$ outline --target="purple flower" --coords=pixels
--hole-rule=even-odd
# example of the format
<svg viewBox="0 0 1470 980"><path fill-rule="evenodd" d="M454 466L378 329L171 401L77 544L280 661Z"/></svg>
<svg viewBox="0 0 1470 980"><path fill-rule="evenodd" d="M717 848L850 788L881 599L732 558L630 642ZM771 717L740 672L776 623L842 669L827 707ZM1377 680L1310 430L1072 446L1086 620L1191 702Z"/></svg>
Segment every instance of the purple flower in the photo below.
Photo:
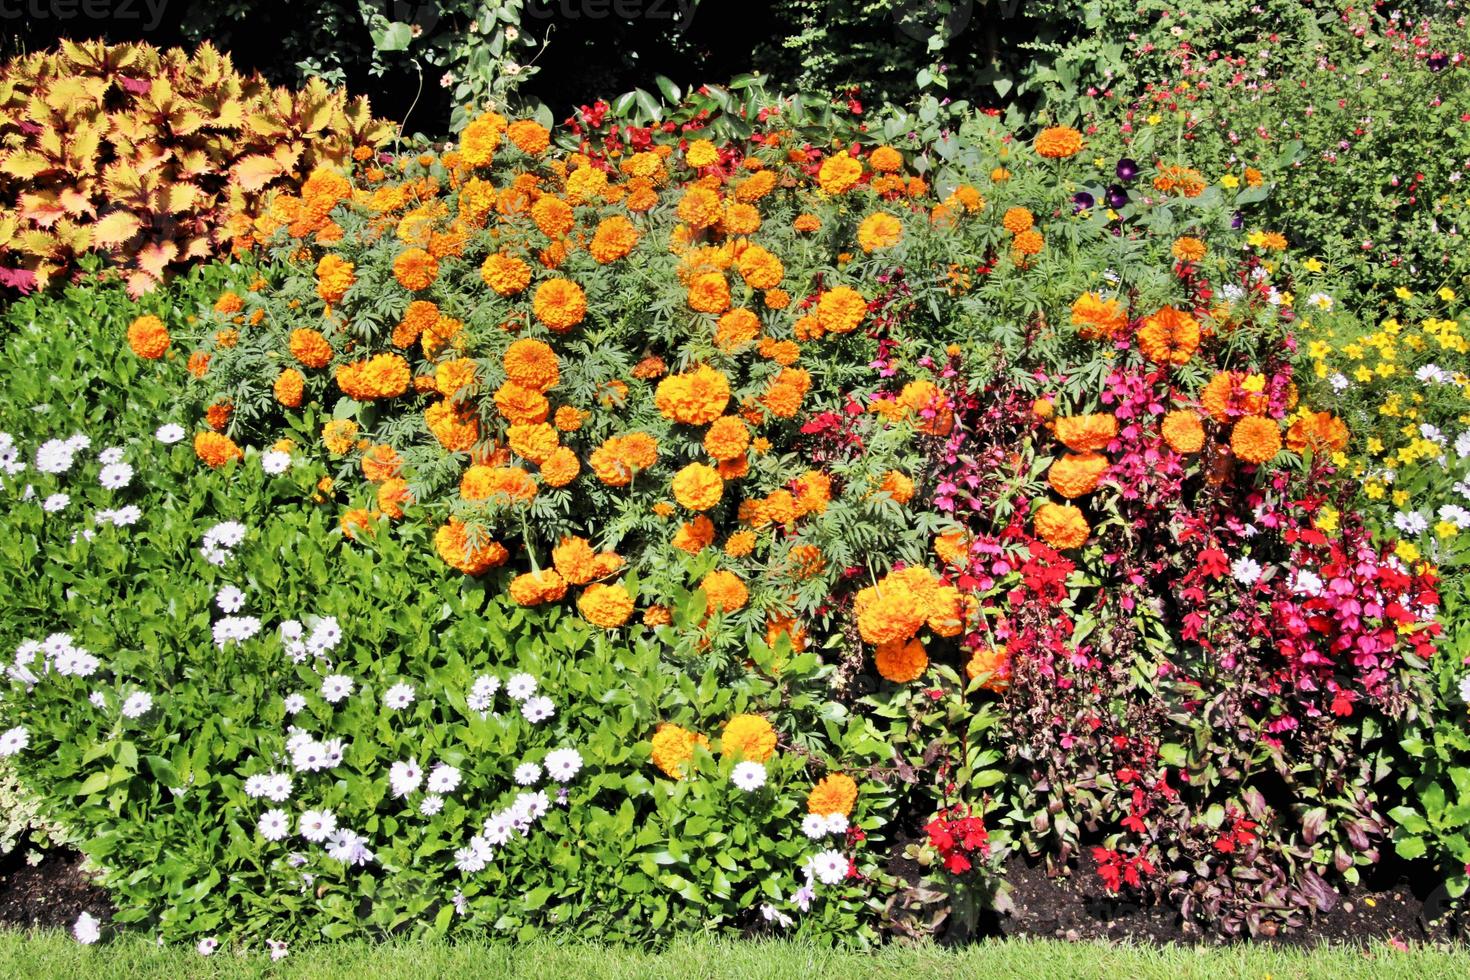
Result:
<svg viewBox="0 0 1470 980"><path fill-rule="evenodd" d="M1076 193L1073 197L1074 209L1077 212L1085 211L1095 206L1095 198L1089 193L1084 191Z"/></svg>
<svg viewBox="0 0 1470 980"><path fill-rule="evenodd" d="M1137 164L1133 159L1124 157L1118 161L1116 168L1116 174L1118 179L1125 182L1130 182L1138 177L1140 171Z"/></svg>
<svg viewBox="0 0 1470 980"><path fill-rule="evenodd" d="M1107 188L1105 198L1106 202L1109 207L1115 210L1125 206L1129 200L1128 195L1125 189L1118 185L1112 185Z"/></svg>

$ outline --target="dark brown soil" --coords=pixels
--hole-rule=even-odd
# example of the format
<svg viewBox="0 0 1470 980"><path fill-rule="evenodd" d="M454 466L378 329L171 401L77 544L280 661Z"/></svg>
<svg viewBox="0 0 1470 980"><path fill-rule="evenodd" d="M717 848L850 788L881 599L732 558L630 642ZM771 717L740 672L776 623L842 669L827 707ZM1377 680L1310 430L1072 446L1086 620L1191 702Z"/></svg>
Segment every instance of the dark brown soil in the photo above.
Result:
<svg viewBox="0 0 1470 980"><path fill-rule="evenodd" d="M1075 940L1093 939L1188 944L1228 942L1229 937L1186 927L1174 909L1167 905L1144 905L1105 893L1096 875L1091 857L1085 852L1065 876L1049 877L1044 868L1014 857L1005 868L1014 911L999 917L995 924L1002 935ZM1282 932L1268 941L1278 944L1311 946L1326 942L1365 943L1374 940L1412 941L1445 938L1452 933L1452 924L1441 919L1446 907L1441 895L1428 884L1416 885L1414 880L1432 881L1419 867L1390 863L1373 878L1349 890L1331 911L1319 914L1300 928Z"/></svg>
<svg viewBox="0 0 1470 980"><path fill-rule="evenodd" d="M0 860L0 928L71 928L82 911L86 911L101 920L110 919L111 907L106 892L91 882L82 870L82 857L74 852L50 852L35 866L28 865L23 857L24 847L18 847Z"/></svg>

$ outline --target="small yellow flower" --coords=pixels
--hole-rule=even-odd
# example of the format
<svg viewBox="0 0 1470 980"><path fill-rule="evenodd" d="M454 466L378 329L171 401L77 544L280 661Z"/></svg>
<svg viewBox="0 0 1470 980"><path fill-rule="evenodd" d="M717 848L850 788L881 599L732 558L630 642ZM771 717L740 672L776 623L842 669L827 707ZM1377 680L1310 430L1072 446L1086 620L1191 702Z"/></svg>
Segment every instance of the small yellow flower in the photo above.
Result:
<svg viewBox="0 0 1470 980"><path fill-rule="evenodd" d="M1340 514L1335 507L1324 506L1318 513L1314 522L1317 528L1325 533L1334 533L1338 528Z"/></svg>
<svg viewBox="0 0 1470 980"><path fill-rule="evenodd" d="M1395 507L1403 508L1408 504L1410 497L1409 492L1402 490L1395 490L1392 494L1392 500Z"/></svg>
<svg viewBox="0 0 1470 980"><path fill-rule="evenodd" d="M1395 552L1400 559L1406 563L1417 561L1420 557L1420 551L1417 546L1410 542L1400 540L1395 547Z"/></svg>
<svg viewBox="0 0 1470 980"><path fill-rule="evenodd" d="M1442 301L1447 302L1453 302L1456 298L1456 293L1452 288L1445 286L1440 289L1437 294Z"/></svg>
<svg viewBox="0 0 1470 980"><path fill-rule="evenodd" d="M1395 288L1395 295L1402 300L1410 300L1414 294L1406 287L1401 286Z"/></svg>
<svg viewBox="0 0 1470 980"><path fill-rule="evenodd" d="M1227 188L1232 189L1237 188L1239 184L1239 178L1232 174L1227 174L1221 178L1220 184Z"/></svg>
<svg viewBox="0 0 1470 980"><path fill-rule="evenodd" d="M1437 537L1444 539L1453 537L1457 535L1459 530L1456 524L1450 521L1443 520L1436 523L1434 530Z"/></svg>
<svg viewBox="0 0 1470 980"><path fill-rule="evenodd" d="M1146 120L1147 124L1151 126L1156 125L1162 121L1162 116L1156 113L1148 116Z"/></svg>
<svg viewBox="0 0 1470 980"><path fill-rule="evenodd" d="M1315 273L1321 273L1324 269L1323 263L1319 260L1315 258L1309 258L1303 262L1303 266L1307 271Z"/></svg>

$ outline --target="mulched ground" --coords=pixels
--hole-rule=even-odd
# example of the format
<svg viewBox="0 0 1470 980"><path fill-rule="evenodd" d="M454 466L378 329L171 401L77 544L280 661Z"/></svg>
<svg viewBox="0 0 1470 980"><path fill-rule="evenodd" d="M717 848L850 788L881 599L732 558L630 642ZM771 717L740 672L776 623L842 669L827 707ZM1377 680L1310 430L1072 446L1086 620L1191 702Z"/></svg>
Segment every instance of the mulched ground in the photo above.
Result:
<svg viewBox="0 0 1470 980"><path fill-rule="evenodd" d="M13 852L0 858L0 928L70 928L83 910L102 920L110 918L111 908L105 891L90 882L81 868L83 858L75 852L50 852L35 866L27 865L22 852L27 848L17 847Z"/></svg>
<svg viewBox="0 0 1470 980"><path fill-rule="evenodd" d="M1005 868L1015 909L1007 915L982 912L963 930L969 937L999 936L1189 944L1223 942L1223 937L1186 930L1173 910L1166 906L1141 906L1104 893L1088 856L1085 852L1069 875L1050 877L1043 868L1016 857ZM1374 939L1407 941L1448 938L1455 932L1453 923L1444 922L1442 894L1412 879L1429 880L1422 869L1399 862L1381 863L1374 878L1349 892L1335 908L1301 928L1276 937L1272 942L1308 946L1324 942L1365 943ZM19 849L0 859L0 928L69 928L84 909L104 922L112 912L105 891L90 882L81 868L81 856L73 852L51 852L37 865L27 865Z"/></svg>

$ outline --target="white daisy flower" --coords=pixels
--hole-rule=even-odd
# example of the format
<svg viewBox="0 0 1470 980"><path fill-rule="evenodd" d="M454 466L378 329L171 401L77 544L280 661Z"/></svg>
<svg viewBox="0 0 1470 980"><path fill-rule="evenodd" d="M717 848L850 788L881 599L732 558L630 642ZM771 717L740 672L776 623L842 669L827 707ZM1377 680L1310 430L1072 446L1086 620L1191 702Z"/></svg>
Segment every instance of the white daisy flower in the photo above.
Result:
<svg viewBox="0 0 1470 980"><path fill-rule="evenodd" d="M807 866L816 879L824 884L833 885L840 883L846 876L848 867L848 860L840 851L832 849L819 852L810 859Z"/></svg>
<svg viewBox="0 0 1470 980"><path fill-rule="evenodd" d="M103 467L99 475L99 483L107 490L118 490L127 487L132 480L134 473L133 467L127 463L115 462Z"/></svg>
<svg viewBox="0 0 1470 980"><path fill-rule="evenodd" d="M58 492L45 497L42 503L42 508L45 513L57 513L65 509L70 502L69 494Z"/></svg>
<svg viewBox="0 0 1470 980"><path fill-rule="evenodd" d="M352 694L355 686L352 679L344 675L332 674L323 679L320 691L322 698L331 704L336 704Z"/></svg>
<svg viewBox="0 0 1470 980"><path fill-rule="evenodd" d="M765 784L767 777L766 767L761 763L750 761L743 761L736 764L731 774L731 780L737 787L746 792L752 792L760 788Z"/></svg>
<svg viewBox="0 0 1470 980"><path fill-rule="evenodd" d="M84 910L78 917L73 926L72 931L75 939L79 944L89 945L97 943L100 938L100 924L98 920Z"/></svg>
<svg viewBox="0 0 1470 980"><path fill-rule="evenodd" d="M1238 582L1248 586L1253 585L1260 579L1263 570L1260 564L1247 556L1242 556L1234 561L1231 566L1232 577Z"/></svg>
<svg viewBox="0 0 1470 980"><path fill-rule="evenodd" d="M567 748L549 751L545 757L544 762L549 778L558 783L567 783L576 775L583 765L583 759L575 749Z"/></svg>
<svg viewBox="0 0 1470 980"><path fill-rule="evenodd" d="M53 439L42 444L37 450L35 460L35 466L41 472L51 474L59 474L68 471L73 463L73 451L65 441Z"/></svg>
<svg viewBox="0 0 1470 980"><path fill-rule="evenodd" d="M331 837L327 850L328 856L349 866L359 865L374 860L375 856L366 846L367 839L350 830L342 829Z"/></svg>
<svg viewBox="0 0 1470 980"><path fill-rule="evenodd" d="M530 697L536 691L536 680L530 675L526 673L518 673L511 676L506 683L506 694L514 700L523 701Z"/></svg>
<svg viewBox="0 0 1470 980"><path fill-rule="evenodd" d="M284 698L283 705L285 712L290 715L294 715L304 709L307 703L306 699L301 693L292 693Z"/></svg>
<svg viewBox="0 0 1470 980"><path fill-rule="evenodd" d="M220 944L218 939L212 937L208 937L200 940L196 947L197 953L202 956L211 956L218 948Z"/></svg>
<svg viewBox="0 0 1470 980"><path fill-rule="evenodd" d="M129 695L122 704L121 713L124 718L134 719L140 717L148 712L153 704L153 698L146 692L138 691Z"/></svg>
<svg viewBox="0 0 1470 980"><path fill-rule="evenodd" d="M408 707L415 700L415 690L412 685L405 683L399 683L392 686L385 692L383 702L386 707L393 710L401 710Z"/></svg>
<svg viewBox="0 0 1470 980"><path fill-rule="evenodd" d="M217 592L215 598L216 605L225 613L232 614L239 611L244 606L245 598L244 592L234 585L226 585Z"/></svg>
<svg viewBox="0 0 1470 980"><path fill-rule="evenodd" d="M513 776L516 783L522 786L532 786L540 779L542 771L540 766L534 763L522 763L515 768Z"/></svg>
<svg viewBox="0 0 1470 980"><path fill-rule="evenodd" d="M428 794L421 801L418 809L421 815L426 816L433 816L441 812L444 802L443 797L435 794Z"/></svg>
<svg viewBox="0 0 1470 980"><path fill-rule="evenodd" d="M28 747L30 739L28 731L24 727L16 726L0 734L0 757L8 758L15 755Z"/></svg>
<svg viewBox="0 0 1470 980"><path fill-rule="evenodd" d="M168 445L176 444L185 438L186 432L183 427L175 423L170 423L160 426L155 432L155 439L161 443Z"/></svg>
<svg viewBox="0 0 1470 980"><path fill-rule="evenodd" d="M818 840L828 835L827 822L823 814L809 813L802 819L802 830L804 835L813 840Z"/></svg>
<svg viewBox="0 0 1470 980"><path fill-rule="evenodd" d="M292 464L292 459L289 453L277 450L270 450L261 455L261 462L262 470L269 475L279 475L287 471Z"/></svg>
<svg viewBox="0 0 1470 980"><path fill-rule="evenodd" d="M289 834L289 817L284 810L277 808L271 808L262 814L257 823L257 831L266 841L277 842L286 838Z"/></svg>
<svg viewBox="0 0 1470 980"><path fill-rule="evenodd" d="M389 776L390 786L395 797L400 798L409 794L416 790L422 782L423 772L414 760L393 763L390 767Z"/></svg>
<svg viewBox="0 0 1470 980"><path fill-rule="evenodd" d="M307 810L302 814L300 822L300 833L307 840L316 843L326 840L337 828L337 822L334 813L330 810Z"/></svg>
<svg viewBox="0 0 1470 980"><path fill-rule="evenodd" d="M531 723L536 724L551 718L555 712L554 705L549 698L542 696L527 698L521 705L522 715Z"/></svg>
<svg viewBox="0 0 1470 980"><path fill-rule="evenodd" d="M427 787L428 791L433 794L441 794L453 792L459 785L461 781L461 773L459 769L453 766L441 763L435 766L428 776Z"/></svg>

